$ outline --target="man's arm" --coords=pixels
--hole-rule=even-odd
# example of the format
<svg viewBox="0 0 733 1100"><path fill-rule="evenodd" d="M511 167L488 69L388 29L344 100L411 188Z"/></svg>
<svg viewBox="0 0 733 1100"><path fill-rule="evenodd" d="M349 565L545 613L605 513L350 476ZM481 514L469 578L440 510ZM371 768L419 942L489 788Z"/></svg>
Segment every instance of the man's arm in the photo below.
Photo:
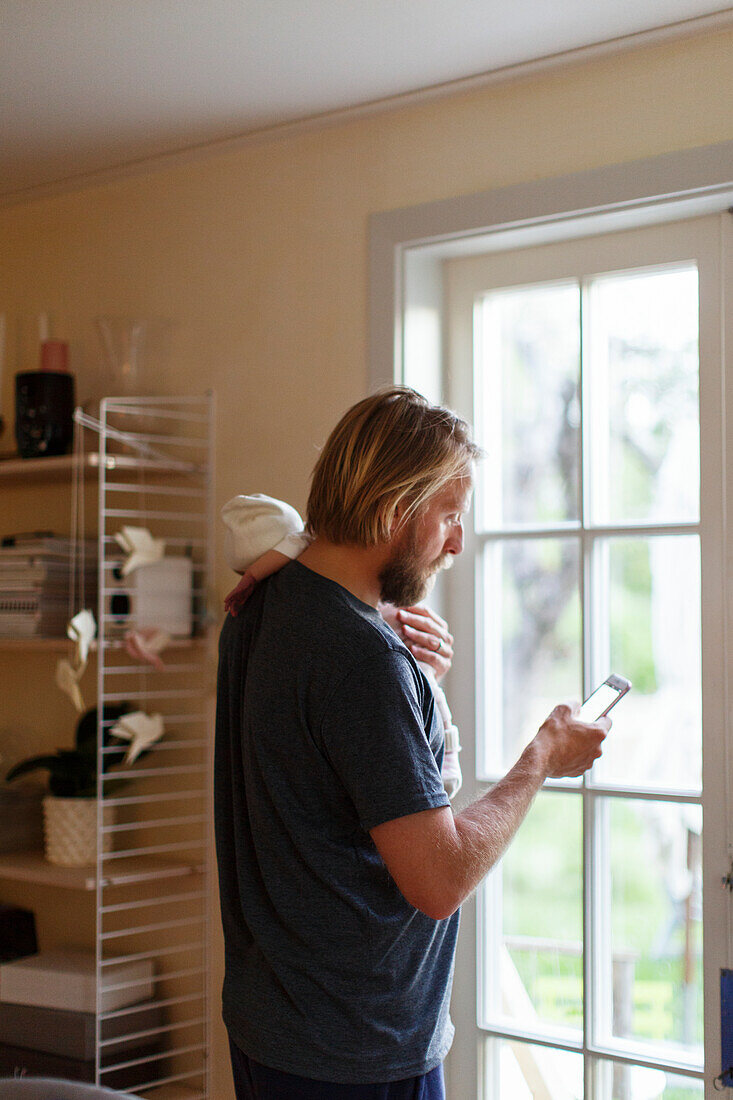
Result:
<svg viewBox="0 0 733 1100"><path fill-rule="evenodd" d="M451 915L475 889L501 856L512 839L546 778L575 777L581 775L601 754L601 744L611 724L607 717L592 725L576 721L570 707L562 705L555 708L512 769L483 796L455 817L449 806L432 809L386 822L370 830L370 834L393 879L407 901L433 919L443 919Z"/></svg>

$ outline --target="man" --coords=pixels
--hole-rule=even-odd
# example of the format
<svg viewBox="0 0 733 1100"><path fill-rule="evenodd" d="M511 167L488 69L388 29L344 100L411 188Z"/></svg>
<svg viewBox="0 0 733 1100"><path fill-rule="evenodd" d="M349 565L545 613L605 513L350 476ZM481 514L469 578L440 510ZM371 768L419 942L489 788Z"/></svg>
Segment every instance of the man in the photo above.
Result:
<svg viewBox="0 0 733 1100"><path fill-rule="evenodd" d="M224 1019L229 1032L238 1100L438 1100L443 1097L442 1064L454 1034L448 1013L459 908L505 850L546 777L579 776L598 757L609 719L590 726L573 720L570 707L557 707L507 776L475 803L454 816L441 782L442 733L427 683L414 658L377 612L379 600L403 606L422 600L436 575L463 547L462 518L471 503L473 464L479 453L463 421L406 388L393 387L356 404L331 433L314 471L306 518L313 541L297 560L260 584L236 619L228 616L221 635L215 777L217 852L225 942Z"/></svg>

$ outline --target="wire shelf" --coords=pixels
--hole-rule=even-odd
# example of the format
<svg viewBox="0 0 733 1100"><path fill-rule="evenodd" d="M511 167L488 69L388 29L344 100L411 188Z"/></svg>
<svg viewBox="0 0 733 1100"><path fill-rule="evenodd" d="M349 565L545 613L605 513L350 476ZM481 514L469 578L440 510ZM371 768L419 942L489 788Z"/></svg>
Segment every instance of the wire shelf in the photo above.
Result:
<svg viewBox="0 0 733 1100"><path fill-rule="evenodd" d="M164 1098L172 1088L179 1094L209 1100L211 1089L208 1058L210 1010L208 1001L211 819L209 762L211 653L203 635L210 621L206 600L212 577L214 414L213 397L109 398L102 401L98 426L84 422L99 432L95 468L98 481L98 628L97 653L99 834L113 844L105 853L100 842L95 879L96 894L97 1020L96 1081L103 1084L114 1071L143 1071L144 1081L133 1090ZM145 609L130 576L117 582L123 555L115 537L124 525L147 526L154 538L165 538L165 554L190 558L192 579L187 612L191 635L174 634L175 649L163 652L164 669L137 663L124 650L124 631L135 628ZM144 760L103 770L117 750L103 745L103 737L114 721L104 717L103 705L123 703L149 714L175 708L176 714L164 715L165 733ZM165 1015L148 1026L135 1011L141 998ZM112 992L127 1003L102 1012L102 995ZM128 1048L110 1061L109 1047L125 1038ZM108 1019L117 1020L114 1040L101 1026ZM107 806L114 814L113 822L104 818Z"/></svg>

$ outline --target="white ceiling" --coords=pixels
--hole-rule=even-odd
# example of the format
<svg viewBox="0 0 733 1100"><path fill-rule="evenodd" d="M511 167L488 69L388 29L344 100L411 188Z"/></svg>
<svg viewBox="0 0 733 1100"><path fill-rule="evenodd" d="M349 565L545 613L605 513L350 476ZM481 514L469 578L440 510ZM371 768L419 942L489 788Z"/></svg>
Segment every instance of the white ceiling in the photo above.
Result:
<svg viewBox="0 0 733 1100"><path fill-rule="evenodd" d="M453 0L0 0L0 194L5 196L170 152L492 71L531 60L721 11L713 0Z"/></svg>

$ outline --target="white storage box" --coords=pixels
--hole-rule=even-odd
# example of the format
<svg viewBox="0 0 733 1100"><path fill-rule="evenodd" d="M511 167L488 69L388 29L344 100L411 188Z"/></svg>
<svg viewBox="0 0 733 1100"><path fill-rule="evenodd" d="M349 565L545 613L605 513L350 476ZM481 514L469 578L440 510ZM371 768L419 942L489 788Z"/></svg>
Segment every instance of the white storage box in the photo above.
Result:
<svg viewBox="0 0 733 1100"><path fill-rule="evenodd" d="M192 580L193 572L191 558L184 556L169 556L160 561L137 567L130 575L131 607L131 619L135 629L158 627L173 636L190 636L192 632Z"/></svg>
<svg viewBox="0 0 733 1100"><path fill-rule="evenodd" d="M44 952L0 965L0 1000L7 1003L31 1005L89 1013L96 1011L96 989L95 956L89 952L65 950ZM120 989L107 989L101 996L100 1012L110 1011L153 998L153 960L145 959L103 968L104 987L130 982L137 983Z"/></svg>

